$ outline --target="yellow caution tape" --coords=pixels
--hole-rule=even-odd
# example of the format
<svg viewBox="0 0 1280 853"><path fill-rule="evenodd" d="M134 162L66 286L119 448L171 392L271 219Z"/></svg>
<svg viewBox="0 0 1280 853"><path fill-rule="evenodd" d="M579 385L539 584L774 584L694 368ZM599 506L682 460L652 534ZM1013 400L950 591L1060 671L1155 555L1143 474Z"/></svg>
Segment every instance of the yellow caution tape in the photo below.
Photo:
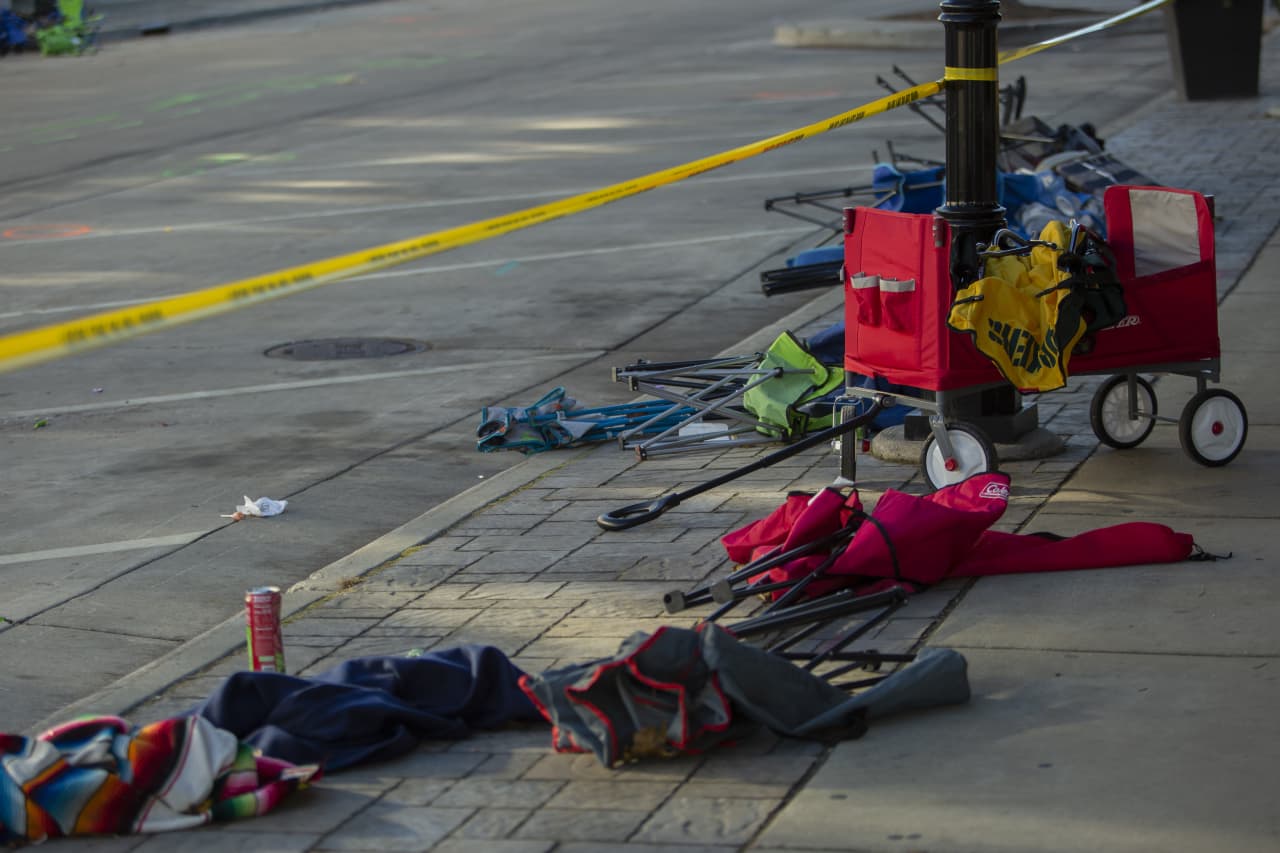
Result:
<svg viewBox="0 0 1280 853"><path fill-rule="evenodd" d="M912 103L940 92L948 80L997 80L997 69L946 67L944 79L920 84L810 125L662 171L509 214L182 295L0 337L0 373L317 287L421 258L584 211L744 160ZM1170 0L1153 0L1099 23L1034 44L999 54L1000 65L1015 61L1079 37L1104 30L1169 4Z"/></svg>
<svg viewBox="0 0 1280 853"><path fill-rule="evenodd" d="M997 67L979 68L967 68L947 66L944 70L944 82L959 81L994 82L998 81L998 71Z"/></svg>
<svg viewBox="0 0 1280 853"><path fill-rule="evenodd" d="M365 273L411 261L587 210L738 162L862 120L936 94L942 90L942 80L920 84L813 124L655 173L516 212L186 294L0 337L0 372L49 360L331 283Z"/></svg>
<svg viewBox="0 0 1280 853"><path fill-rule="evenodd" d="M1158 8L1169 4L1173 0L1151 0L1126 12L1125 12L1086 27L1024 47L1001 52L998 60L1001 65L1018 60L1082 36L1100 32L1148 13Z"/></svg>

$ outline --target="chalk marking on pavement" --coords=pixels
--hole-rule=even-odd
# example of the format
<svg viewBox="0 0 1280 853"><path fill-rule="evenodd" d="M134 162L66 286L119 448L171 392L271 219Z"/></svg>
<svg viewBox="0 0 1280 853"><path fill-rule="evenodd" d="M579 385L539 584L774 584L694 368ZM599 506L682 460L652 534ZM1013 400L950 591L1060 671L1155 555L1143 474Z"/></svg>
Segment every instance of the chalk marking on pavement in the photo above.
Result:
<svg viewBox="0 0 1280 853"><path fill-rule="evenodd" d="M92 233L90 226L81 224L57 223L31 223L18 225L0 231L0 237L8 241L23 242L43 242L51 240L72 239L85 236Z"/></svg>
<svg viewBox="0 0 1280 853"><path fill-rule="evenodd" d="M823 68L803 67L772 72L768 71L712 71L694 72L682 71L680 78L682 86L693 81L699 84L716 83L747 83L762 80L829 78L830 74ZM657 75L648 77L637 75L601 80L589 80L579 84L577 88L590 89L598 89L643 88L649 86L662 87L670 84L670 77Z"/></svg>
<svg viewBox="0 0 1280 853"><path fill-rule="evenodd" d="M768 101L807 101L832 99L844 96L842 91L828 90L817 92L767 91L755 92L750 96L754 99Z"/></svg>
<svg viewBox="0 0 1280 853"><path fill-rule="evenodd" d="M699 238L602 247L537 254L433 266L355 276L351 282L410 275L421 275L509 265L638 251L675 248L772 236L789 237L814 232L814 227L799 227L754 231L742 231L727 235L715 235ZM160 296L116 301L0 313L0 320L13 319L30 315L51 315L61 313L95 311L144 304L158 298L163 299L171 296Z"/></svg>
<svg viewBox="0 0 1280 853"><path fill-rule="evenodd" d="M510 370L511 360L488 360L405 370L275 383L135 398L124 400L16 411L0 417L6 419L21 419L36 416L50 416L129 408L154 404L181 402L304 389L480 370L503 369ZM520 364L555 361L587 361L607 354L602 349L527 356L520 356Z"/></svg>
<svg viewBox="0 0 1280 853"><path fill-rule="evenodd" d="M96 116L76 117L26 127L16 126L28 133L36 134L53 133L76 129L92 128L119 120L124 117L120 111Z"/></svg>
<svg viewBox="0 0 1280 853"><path fill-rule="evenodd" d="M210 531L197 531L166 536L135 539L81 546L75 546L20 553L0 555L0 565L10 565L54 559L67 559L134 550L187 545L206 535Z"/></svg>

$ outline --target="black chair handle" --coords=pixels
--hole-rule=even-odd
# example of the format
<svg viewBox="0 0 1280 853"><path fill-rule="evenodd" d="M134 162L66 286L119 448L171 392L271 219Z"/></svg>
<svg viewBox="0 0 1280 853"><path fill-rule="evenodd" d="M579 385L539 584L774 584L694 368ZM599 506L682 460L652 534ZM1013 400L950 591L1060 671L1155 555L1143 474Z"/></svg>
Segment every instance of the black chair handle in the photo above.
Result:
<svg viewBox="0 0 1280 853"><path fill-rule="evenodd" d="M596 521L599 527L611 531L628 529L656 518L669 509L678 505L681 500L680 494L668 494L651 501L638 503L610 511L599 516Z"/></svg>
<svg viewBox="0 0 1280 853"><path fill-rule="evenodd" d="M601 515L596 518L597 525L607 531L624 530L652 520L684 500L795 455L871 422L886 405L891 405L892 398L887 395L876 395L867 411L854 418L821 431L810 434L794 443L732 471L720 475L685 491L668 494L651 501L634 504Z"/></svg>

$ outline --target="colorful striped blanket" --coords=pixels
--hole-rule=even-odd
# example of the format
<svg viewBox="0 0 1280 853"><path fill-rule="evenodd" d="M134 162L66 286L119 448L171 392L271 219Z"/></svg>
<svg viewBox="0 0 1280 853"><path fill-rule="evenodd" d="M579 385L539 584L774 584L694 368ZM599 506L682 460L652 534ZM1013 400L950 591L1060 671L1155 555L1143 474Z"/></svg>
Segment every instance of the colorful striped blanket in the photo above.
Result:
<svg viewBox="0 0 1280 853"><path fill-rule="evenodd" d="M52 729L34 738L0 733L0 845L30 843L70 835L149 833L182 829L263 814L271 810L286 795L320 776L317 765L297 766L256 754L252 747L199 716L173 718L136 728L120 717L88 717Z"/></svg>

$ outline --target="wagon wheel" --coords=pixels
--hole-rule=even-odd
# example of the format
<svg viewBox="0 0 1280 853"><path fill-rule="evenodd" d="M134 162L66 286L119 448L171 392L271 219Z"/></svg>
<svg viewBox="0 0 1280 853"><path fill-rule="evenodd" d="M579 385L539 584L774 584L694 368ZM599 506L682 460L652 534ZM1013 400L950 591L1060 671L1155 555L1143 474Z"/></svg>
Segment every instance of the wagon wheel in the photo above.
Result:
<svg viewBox="0 0 1280 853"><path fill-rule="evenodd" d="M957 483L977 474L997 470L999 463L994 445L975 427L964 425L945 426L947 437L952 445L953 455L947 459L933 434L929 436L922 449L920 467L929 486L935 490L947 485Z"/></svg>
<svg viewBox="0 0 1280 853"><path fill-rule="evenodd" d="M1117 449L1128 449L1138 446L1149 436L1154 427L1158 408L1157 401L1151 384L1141 377L1135 377L1136 400L1138 416L1131 420L1127 376L1116 374L1099 387L1093 396L1090 407L1090 423L1095 434L1102 443Z"/></svg>
<svg viewBox="0 0 1280 853"><path fill-rule="evenodd" d="M1179 419L1179 438L1184 451L1195 461L1202 465L1213 467L1224 465L1234 459L1244 445L1248 429L1247 413L1241 401L1232 393L1220 388L1201 390L1187 402Z"/></svg>

